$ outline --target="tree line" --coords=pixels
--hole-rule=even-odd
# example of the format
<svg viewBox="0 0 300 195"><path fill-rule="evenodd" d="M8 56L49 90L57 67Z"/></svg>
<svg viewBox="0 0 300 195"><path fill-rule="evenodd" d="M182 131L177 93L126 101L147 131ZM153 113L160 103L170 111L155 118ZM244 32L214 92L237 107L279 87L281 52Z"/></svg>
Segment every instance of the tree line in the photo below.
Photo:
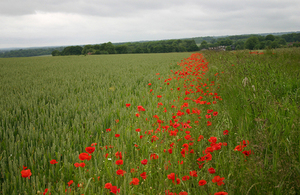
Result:
<svg viewBox="0 0 300 195"><path fill-rule="evenodd" d="M284 47L300 47L300 33L287 33L289 34L275 35L270 34L265 36L261 35L239 35L219 37L199 37L188 39L180 39L156 41L133 42L125 43L116 43L114 44L110 42L101 44L79 46L57 47L39 48L23 49L7 51L0 51L0 57L25 57L47 55L57 56L74 55L86 55L91 54L95 55L104 54L117 54L140 53L158 53L181 52L197 51L214 47L222 46L226 46L226 50L261 49Z"/></svg>
<svg viewBox="0 0 300 195"><path fill-rule="evenodd" d="M176 40L150 41L148 42L139 42L119 44L113 44L110 42L101 44L91 45L85 45L84 47L78 46L72 46L66 47L63 51L59 52L58 50L53 51L52 54L53 56L76 55L84 55L91 54L95 55L106 54L117 54L140 53L160 53L179 52L183 52L198 51L199 49L196 43L193 39L189 39L183 40L178 39Z"/></svg>
<svg viewBox="0 0 300 195"><path fill-rule="evenodd" d="M203 49L208 49L214 47L223 46L227 46L225 50L233 50L231 49L237 50L250 49L248 50L269 49L283 47L299 47L300 45L300 33L289 33L291 34L286 34L275 36L271 34L265 36L259 35L239 35L223 37L216 39L212 37L205 37L201 39L200 50ZM200 41L199 38L198 41Z"/></svg>

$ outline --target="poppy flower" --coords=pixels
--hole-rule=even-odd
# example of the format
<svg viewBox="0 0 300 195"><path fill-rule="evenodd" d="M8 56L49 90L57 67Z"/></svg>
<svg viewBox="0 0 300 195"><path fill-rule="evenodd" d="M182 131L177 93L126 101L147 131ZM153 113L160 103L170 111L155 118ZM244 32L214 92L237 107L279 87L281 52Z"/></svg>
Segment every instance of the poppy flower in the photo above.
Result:
<svg viewBox="0 0 300 195"><path fill-rule="evenodd" d="M188 195L188 193L184 191L182 192L181 192L177 195Z"/></svg>
<svg viewBox="0 0 300 195"><path fill-rule="evenodd" d="M105 132L108 132L112 130L109 128L105 130L107 131Z"/></svg>
<svg viewBox="0 0 300 195"><path fill-rule="evenodd" d="M50 164L54 164L59 163L54 159L50 161Z"/></svg>
<svg viewBox="0 0 300 195"><path fill-rule="evenodd" d="M140 132L141 130L139 127L137 130L136 128L136 132Z"/></svg>
<svg viewBox="0 0 300 195"><path fill-rule="evenodd" d="M138 113L134 114L137 116L135 117L140 117L140 114Z"/></svg>
<svg viewBox="0 0 300 195"><path fill-rule="evenodd" d="M123 176L125 172L126 174L126 171L125 171L120 169L116 171L116 174L119 175Z"/></svg>
<svg viewBox="0 0 300 195"><path fill-rule="evenodd" d="M90 154L85 153L81 153L80 155L79 153L79 159L83 161L86 160L90 161L88 160L90 160L92 156L88 155Z"/></svg>
<svg viewBox="0 0 300 195"><path fill-rule="evenodd" d="M149 83L147 84L150 86L153 84Z"/></svg>
<svg viewBox="0 0 300 195"><path fill-rule="evenodd" d="M74 163L74 165L77 169L80 165L80 163Z"/></svg>
<svg viewBox="0 0 300 195"><path fill-rule="evenodd" d="M141 161L141 164L145 165L149 162L147 161L149 160L145 159Z"/></svg>
<svg viewBox="0 0 300 195"><path fill-rule="evenodd" d="M116 152L115 154L116 158L122 159L122 153L120 152Z"/></svg>
<svg viewBox="0 0 300 195"><path fill-rule="evenodd" d="M169 173L171 174L167 175L168 179L172 180L173 182L175 179L175 173Z"/></svg>
<svg viewBox="0 0 300 195"><path fill-rule="evenodd" d="M132 105L130 104L126 104L126 107L130 107Z"/></svg>
<svg viewBox="0 0 300 195"><path fill-rule="evenodd" d="M228 135L229 131L228 130L224 130L223 133L223 135Z"/></svg>
<svg viewBox="0 0 300 195"><path fill-rule="evenodd" d="M184 181L186 181L190 179L190 177L188 176L183 176L182 179Z"/></svg>
<svg viewBox="0 0 300 195"><path fill-rule="evenodd" d="M73 180L71 180L68 182L68 186L70 186L73 182Z"/></svg>
<svg viewBox="0 0 300 195"><path fill-rule="evenodd" d="M217 192L213 195L228 195L228 193L226 192Z"/></svg>
<svg viewBox="0 0 300 195"><path fill-rule="evenodd" d="M117 160L116 163L118 165L122 165L123 164L123 160Z"/></svg>
<svg viewBox="0 0 300 195"><path fill-rule="evenodd" d="M198 186L202 186L206 184L207 184L206 180L200 180L198 184L200 185Z"/></svg>
<svg viewBox="0 0 300 195"><path fill-rule="evenodd" d="M161 95L157 95L158 99L159 98L163 97Z"/></svg>
<svg viewBox="0 0 300 195"><path fill-rule="evenodd" d="M224 184L223 180L226 178L222 177L222 178L219 176L215 176L212 180L213 183L217 183L218 186L224 185Z"/></svg>
<svg viewBox="0 0 300 195"><path fill-rule="evenodd" d="M211 168L208 169L208 171L210 174L214 174L215 173L215 169L211 167Z"/></svg>
<svg viewBox="0 0 300 195"><path fill-rule="evenodd" d="M145 111L145 107L144 109L143 106L137 106L139 113L141 111Z"/></svg>
<svg viewBox="0 0 300 195"><path fill-rule="evenodd" d="M144 179L148 178L147 177L146 172L144 172L139 175Z"/></svg>
<svg viewBox="0 0 300 195"><path fill-rule="evenodd" d="M248 156L253 152L251 150L247 151L243 151L242 153L246 156Z"/></svg>
<svg viewBox="0 0 300 195"><path fill-rule="evenodd" d="M104 188L109 189L113 186L112 185L111 183L106 183Z"/></svg>
<svg viewBox="0 0 300 195"><path fill-rule="evenodd" d="M156 154L154 153L150 155L150 159L158 159L160 157Z"/></svg>
<svg viewBox="0 0 300 195"><path fill-rule="evenodd" d="M24 178L28 177L29 180L30 178L30 177L32 174L30 169L25 170L27 167L21 171L21 176Z"/></svg>
<svg viewBox="0 0 300 195"><path fill-rule="evenodd" d="M95 151L95 147L87 147L85 148L86 152L89 152L87 153L91 154Z"/></svg>
<svg viewBox="0 0 300 195"><path fill-rule="evenodd" d="M46 188L43 193L43 195L46 195L49 190L47 189L49 188ZM51 194L51 193L50 192L50 194Z"/></svg>
<svg viewBox="0 0 300 195"><path fill-rule="evenodd" d="M120 189L117 188L117 186L111 186L110 190L112 190L110 192L114 194L116 194L120 192Z"/></svg>
<svg viewBox="0 0 300 195"><path fill-rule="evenodd" d="M131 180L130 185L138 185L139 183L139 179L137 178L132 178L132 182Z"/></svg>
<svg viewBox="0 0 300 195"><path fill-rule="evenodd" d="M120 137L120 134L115 134L115 137Z"/></svg>
<svg viewBox="0 0 300 195"><path fill-rule="evenodd" d="M197 171L190 171L190 176L195 177L197 177Z"/></svg>
<svg viewBox="0 0 300 195"><path fill-rule="evenodd" d="M84 164L83 162L78 165L81 167L85 167L85 162Z"/></svg>

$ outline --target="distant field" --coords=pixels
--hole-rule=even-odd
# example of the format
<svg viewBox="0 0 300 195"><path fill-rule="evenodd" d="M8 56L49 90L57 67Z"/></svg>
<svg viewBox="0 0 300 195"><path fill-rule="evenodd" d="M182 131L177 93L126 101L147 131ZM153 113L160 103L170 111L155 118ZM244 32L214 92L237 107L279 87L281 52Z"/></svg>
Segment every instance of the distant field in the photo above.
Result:
<svg viewBox="0 0 300 195"><path fill-rule="evenodd" d="M218 194L296 194L300 189L300 142L299 133L300 127L300 50L291 48L265 51L261 54L251 54L247 51L229 52L217 52L205 51L203 56L189 53L103 55L87 56L37 57L0 59L0 193L5 194L141 194ZM88 160L83 160L82 153L87 153ZM56 160L58 164L51 164L52 160ZM146 158L147 164L141 164Z"/></svg>

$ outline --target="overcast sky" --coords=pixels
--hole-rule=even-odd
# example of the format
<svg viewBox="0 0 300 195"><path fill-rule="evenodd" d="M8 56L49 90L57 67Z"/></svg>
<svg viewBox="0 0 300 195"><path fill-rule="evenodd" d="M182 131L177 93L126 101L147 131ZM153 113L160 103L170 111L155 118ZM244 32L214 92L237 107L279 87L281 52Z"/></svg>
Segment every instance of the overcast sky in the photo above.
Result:
<svg viewBox="0 0 300 195"><path fill-rule="evenodd" d="M125 42L145 40L155 40L185 38L207 36L232 35L296 31L300 30L300 0L265 0L0 0L0 48L19 47L74 45L96 44L107 42Z"/></svg>

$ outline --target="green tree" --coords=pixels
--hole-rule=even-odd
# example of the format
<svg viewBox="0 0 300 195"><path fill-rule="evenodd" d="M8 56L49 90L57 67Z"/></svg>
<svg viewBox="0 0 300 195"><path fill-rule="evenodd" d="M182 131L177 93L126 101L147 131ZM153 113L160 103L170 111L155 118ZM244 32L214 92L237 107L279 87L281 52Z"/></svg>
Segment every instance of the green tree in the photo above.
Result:
<svg viewBox="0 0 300 195"><path fill-rule="evenodd" d="M54 50L52 53L52 56L58 56L62 54L58 51L58 50Z"/></svg>
<svg viewBox="0 0 300 195"><path fill-rule="evenodd" d="M255 36L251 36L253 37L248 38L246 42L245 43L245 48L251 50L253 50L256 45L259 44L259 39Z"/></svg>
<svg viewBox="0 0 300 195"><path fill-rule="evenodd" d="M275 40L275 36L271 34L270 34L266 36L265 39L266 40L274 41Z"/></svg>
<svg viewBox="0 0 300 195"><path fill-rule="evenodd" d="M200 50L203 49L208 49L208 45L207 41L203 40L205 41L202 41L200 46Z"/></svg>

